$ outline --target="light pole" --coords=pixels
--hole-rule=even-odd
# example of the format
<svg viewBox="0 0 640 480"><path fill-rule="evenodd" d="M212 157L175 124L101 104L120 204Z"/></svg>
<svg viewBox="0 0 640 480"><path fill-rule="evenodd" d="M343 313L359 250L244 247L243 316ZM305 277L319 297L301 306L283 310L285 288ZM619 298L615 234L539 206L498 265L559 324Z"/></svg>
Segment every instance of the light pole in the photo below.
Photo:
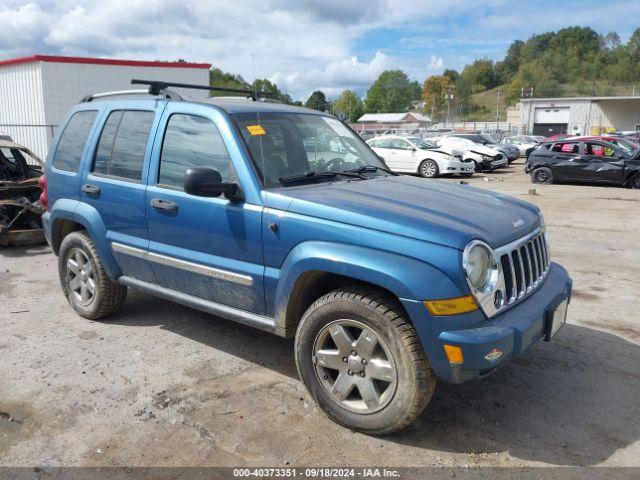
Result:
<svg viewBox="0 0 640 480"><path fill-rule="evenodd" d="M451 90L448 90L445 96L445 97L447 101L447 119L446 123L449 123L450 121L450 103L453 98L454 98L453 93Z"/></svg>

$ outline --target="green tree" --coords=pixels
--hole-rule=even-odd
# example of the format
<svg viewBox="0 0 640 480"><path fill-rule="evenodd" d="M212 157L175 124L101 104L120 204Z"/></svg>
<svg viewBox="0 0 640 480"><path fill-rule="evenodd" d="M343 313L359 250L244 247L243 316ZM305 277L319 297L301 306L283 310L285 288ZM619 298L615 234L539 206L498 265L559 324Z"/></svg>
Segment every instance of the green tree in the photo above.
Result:
<svg viewBox="0 0 640 480"><path fill-rule="evenodd" d="M379 113L402 112L407 110L411 101L420 98L420 90L418 82L411 82L406 74L400 70L389 70L383 72L368 90L364 105L366 113Z"/></svg>
<svg viewBox="0 0 640 480"><path fill-rule="evenodd" d="M312 93L307 100L305 104L306 107L321 111L323 112L328 110L329 104L323 91L317 90Z"/></svg>
<svg viewBox="0 0 640 480"><path fill-rule="evenodd" d="M470 87L473 93L480 92L491 88L497 85L496 78L494 72L494 66L493 61L486 59L480 59L465 67L460 76Z"/></svg>
<svg viewBox="0 0 640 480"><path fill-rule="evenodd" d="M440 76L431 76L426 79L423 85L423 99L425 103L425 113L429 114L432 118L432 121L438 117L439 113L443 111L446 104L446 94L454 90L454 88L451 82L450 76L442 75Z"/></svg>
<svg viewBox="0 0 640 480"><path fill-rule="evenodd" d="M218 68L216 68L210 71L210 85L213 87L240 89L249 89L252 87L241 77L242 76L224 72ZM217 91L212 91L210 96L228 96L229 92Z"/></svg>
<svg viewBox="0 0 640 480"><path fill-rule="evenodd" d="M364 107L362 101L354 91L345 89L333 104L333 110L334 114L341 112L343 112L347 115L349 123L354 123L364 114Z"/></svg>
<svg viewBox="0 0 640 480"><path fill-rule="evenodd" d="M459 77L459 73L454 69L445 69L443 73L443 76L448 77L450 81L451 84L454 84L458 78Z"/></svg>

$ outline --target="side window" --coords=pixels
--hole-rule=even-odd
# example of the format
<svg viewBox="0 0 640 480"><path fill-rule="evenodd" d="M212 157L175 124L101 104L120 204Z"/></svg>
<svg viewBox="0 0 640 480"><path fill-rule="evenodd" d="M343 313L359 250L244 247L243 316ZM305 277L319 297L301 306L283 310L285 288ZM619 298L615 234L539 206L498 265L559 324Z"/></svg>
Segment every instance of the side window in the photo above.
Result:
<svg viewBox="0 0 640 480"><path fill-rule="evenodd" d="M143 162L150 130L156 113L148 111L112 111L109 116L102 131L95 156L93 172L99 174L140 181Z"/></svg>
<svg viewBox="0 0 640 480"><path fill-rule="evenodd" d="M377 148L392 148L392 140L383 138L381 139L376 140L376 144Z"/></svg>
<svg viewBox="0 0 640 480"><path fill-rule="evenodd" d="M558 143L553 146L552 151L571 154L578 153L578 148L579 148L577 143Z"/></svg>
<svg viewBox="0 0 640 480"><path fill-rule="evenodd" d="M77 172L85 145L98 111L92 110L90 111L81 111L74 114L69 121L61 137L57 147L53 161L53 165L56 169L73 172Z"/></svg>
<svg viewBox="0 0 640 480"><path fill-rule="evenodd" d="M368 143L369 147L374 148L378 148L378 144L377 146L378 140L373 140Z"/></svg>
<svg viewBox="0 0 640 480"><path fill-rule="evenodd" d="M393 139L391 143L393 148L405 150L409 150L411 148L410 144L406 141L401 139Z"/></svg>
<svg viewBox="0 0 640 480"><path fill-rule="evenodd" d="M232 163L217 127L209 120L198 116L186 114L173 114L168 121L162 147L158 184L183 190L184 178L187 169L194 167L208 167L217 169L225 182L236 178Z"/></svg>

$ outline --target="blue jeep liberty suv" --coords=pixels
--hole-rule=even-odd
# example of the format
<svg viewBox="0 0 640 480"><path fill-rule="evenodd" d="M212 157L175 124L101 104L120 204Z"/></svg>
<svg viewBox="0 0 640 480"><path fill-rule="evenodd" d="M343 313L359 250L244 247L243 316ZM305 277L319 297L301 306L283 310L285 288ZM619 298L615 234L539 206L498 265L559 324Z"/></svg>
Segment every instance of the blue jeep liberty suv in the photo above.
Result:
<svg viewBox="0 0 640 480"><path fill-rule="evenodd" d="M381 435L406 427L429 403L437 381L462 382L489 374L519 356L538 339L550 340L564 323L573 285L565 269L551 261L544 221L538 208L518 199L463 185L394 174L352 130L335 118L321 112L250 98L221 97L190 102L164 86L149 89L89 96L72 108L52 145L42 183L46 238L59 259L59 276L65 296L78 314L93 321L114 314L121 307L129 287L295 340L295 360L300 377L317 403L333 420L352 429Z"/></svg>

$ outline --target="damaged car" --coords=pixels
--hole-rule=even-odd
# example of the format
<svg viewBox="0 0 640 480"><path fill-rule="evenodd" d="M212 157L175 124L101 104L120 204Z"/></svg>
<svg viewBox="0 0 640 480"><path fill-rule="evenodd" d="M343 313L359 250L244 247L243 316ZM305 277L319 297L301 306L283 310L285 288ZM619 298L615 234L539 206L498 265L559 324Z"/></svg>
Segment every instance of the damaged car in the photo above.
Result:
<svg viewBox="0 0 640 480"><path fill-rule="evenodd" d="M44 209L40 201L42 190L40 179L43 173L43 162L39 157L26 147L12 141L1 139L0 144L0 246L34 244L44 242L41 219Z"/></svg>

